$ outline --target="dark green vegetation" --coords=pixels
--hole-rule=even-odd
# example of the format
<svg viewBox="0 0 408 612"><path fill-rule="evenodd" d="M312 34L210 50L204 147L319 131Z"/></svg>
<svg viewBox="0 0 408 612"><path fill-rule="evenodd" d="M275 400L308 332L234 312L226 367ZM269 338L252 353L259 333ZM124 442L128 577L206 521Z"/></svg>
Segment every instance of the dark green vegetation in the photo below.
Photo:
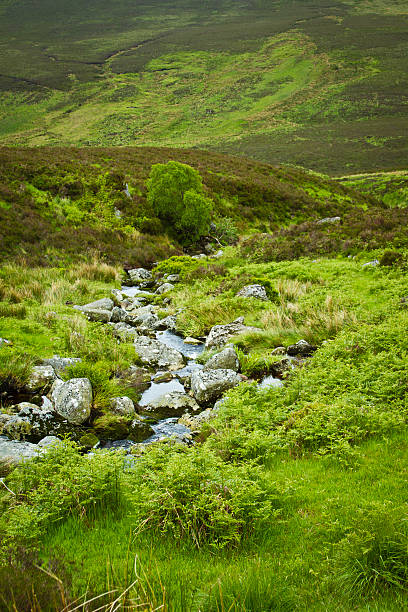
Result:
<svg viewBox="0 0 408 612"><path fill-rule="evenodd" d="M59 0L37 2L0 0L0 38L4 41L0 56L0 140L3 144L148 145L206 148L251 157L272 163L296 163L333 174L404 167L407 153L408 15L403 0L346 0L328 3L322 0L245 0L238 4L229 0L162 0L99 2L66 2Z"/></svg>
<svg viewBox="0 0 408 612"><path fill-rule="evenodd" d="M152 204L147 199L146 183L153 164L176 160L194 167L203 179L205 196L213 199L213 219L220 227L220 238L228 229L228 219L232 218L243 232L250 227L263 231L297 221L334 215L358 207L364 209L383 206L378 200L337 183L325 177L294 168L274 167L261 163L207 152L146 148L39 148L31 149L2 147L0 151L0 256L2 260L29 260L31 265L64 265L75 260L89 260L95 254L109 263L119 263L128 268L146 265L179 251L163 234L173 232L171 223L159 219ZM128 183L128 195L124 192Z"/></svg>

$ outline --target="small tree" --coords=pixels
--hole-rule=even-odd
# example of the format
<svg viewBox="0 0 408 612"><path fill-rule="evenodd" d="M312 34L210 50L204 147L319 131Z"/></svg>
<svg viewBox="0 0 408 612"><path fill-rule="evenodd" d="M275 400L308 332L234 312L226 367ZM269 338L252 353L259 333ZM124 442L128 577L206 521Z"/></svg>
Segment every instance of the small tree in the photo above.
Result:
<svg viewBox="0 0 408 612"><path fill-rule="evenodd" d="M147 199L160 219L169 223L177 232L184 242L192 242L197 240L208 232L212 207L212 201L204 195L202 180L198 171L188 165L175 161L171 161L166 164L154 164L147 182L148 194Z"/></svg>

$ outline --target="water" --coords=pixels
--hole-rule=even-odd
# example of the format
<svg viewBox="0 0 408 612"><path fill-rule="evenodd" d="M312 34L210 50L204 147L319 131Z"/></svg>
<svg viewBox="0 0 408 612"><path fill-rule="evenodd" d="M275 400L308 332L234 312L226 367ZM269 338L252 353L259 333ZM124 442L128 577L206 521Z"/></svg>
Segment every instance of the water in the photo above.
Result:
<svg viewBox="0 0 408 612"><path fill-rule="evenodd" d="M161 383L154 383L152 382L150 387L144 392L139 402L139 406L148 406L152 401L157 399L168 393L176 391L185 392L183 385L176 379L167 382Z"/></svg>
<svg viewBox="0 0 408 612"><path fill-rule="evenodd" d="M177 423L179 417L171 417L160 421L156 424L153 424L152 427L155 433L147 439L143 441L143 444L149 444L153 442L164 438L168 438L174 436L182 438L187 435L191 435L191 431L185 426Z"/></svg>
<svg viewBox="0 0 408 612"><path fill-rule="evenodd" d="M191 345L184 342L183 338L167 330L166 331L158 332L156 335L157 340L169 347L177 350L183 355L193 360L197 358L204 350L204 344L198 345Z"/></svg>
<svg viewBox="0 0 408 612"><path fill-rule="evenodd" d="M149 296L154 295L150 292L142 290L137 286L123 286L121 287L121 291L126 297L145 296Z"/></svg>
<svg viewBox="0 0 408 612"><path fill-rule="evenodd" d="M259 383L258 387L261 389L265 389L269 387L277 387L275 388L283 387L283 381L279 379L272 376L267 376Z"/></svg>

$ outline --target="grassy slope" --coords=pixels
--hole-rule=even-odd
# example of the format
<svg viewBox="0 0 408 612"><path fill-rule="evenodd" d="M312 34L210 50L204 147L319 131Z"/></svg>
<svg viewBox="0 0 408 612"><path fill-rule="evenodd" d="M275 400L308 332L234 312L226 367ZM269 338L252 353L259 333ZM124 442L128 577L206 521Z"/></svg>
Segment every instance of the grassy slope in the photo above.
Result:
<svg viewBox="0 0 408 612"><path fill-rule="evenodd" d="M389 0L326 3L321 0L244 2L238 6L231 2L149 2L136 6L127 0L110 3L71 3L67 20L65 3L41 3L41 7L2 0L0 30L8 40L0 57L0 86L3 93L0 108L0 142L14 144L148 145L207 148L239 154L274 163L288 161L332 173L404 167L407 145L405 133L407 74L403 59L407 53L408 16L402 3Z"/></svg>
<svg viewBox="0 0 408 612"><path fill-rule="evenodd" d="M275 167L257 162L203 151L145 148L4 148L0 149L0 254L3 259L30 256L30 263L57 264L71 259L88 258L96 251L108 261L128 266L149 264L174 250L166 238L139 235L136 230L153 231L154 213L147 204L145 183L152 164L175 159L193 166L199 170L209 195L214 198L216 215L234 218L244 232L253 227L262 231L306 219L330 216L358 207L364 209L380 205L378 201L321 176L293 168ZM128 182L132 198L125 197L124 188ZM169 228L158 227L156 218L155 235ZM115 215L115 208L123 214L119 220Z"/></svg>

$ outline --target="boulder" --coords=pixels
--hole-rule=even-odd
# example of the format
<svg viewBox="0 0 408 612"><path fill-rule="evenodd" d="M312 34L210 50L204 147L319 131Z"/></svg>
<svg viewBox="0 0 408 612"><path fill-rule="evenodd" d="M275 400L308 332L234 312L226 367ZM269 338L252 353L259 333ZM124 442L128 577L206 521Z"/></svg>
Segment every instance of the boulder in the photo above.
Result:
<svg viewBox="0 0 408 612"><path fill-rule="evenodd" d="M136 310L132 312L132 314L127 321L129 323L138 327L142 327L145 329L155 330L160 322L159 318L155 312L155 308L151 305L147 305Z"/></svg>
<svg viewBox="0 0 408 612"><path fill-rule="evenodd" d="M44 390L49 390L53 383L57 377L56 373L54 369L51 365L41 365L39 366L35 366L33 367L28 381L25 386L26 390L32 392L36 392Z"/></svg>
<svg viewBox="0 0 408 612"><path fill-rule="evenodd" d="M301 339L295 344L287 347L287 354L290 356L309 356L317 349L311 345L303 339Z"/></svg>
<svg viewBox="0 0 408 612"><path fill-rule="evenodd" d="M58 437L50 435L52 436L47 436L41 439L38 443L38 447L43 448L49 447L59 443L61 441Z"/></svg>
<svg viewBox="0 0 408 612"><path fill-rule="evenodd" d="M77 363L81 362L81 358L71 358L61 357L55 354L52 358L44 359L42 362L43 365L48 365L53 367L54 371L58 374L65 371L69 367Z"/></svg>
<svg viewBox="0 0 408 612"><path fill-rule="evenodd" d="M202 343L202 341L196 338L192 337L189 336L184 339L184 343L186 344L193 345L201 345Z"/></svg>
<svg viewBox="0 0 408 612"><path fill-rule="evenodd" d="M237 294L238 297L251 298L255 298L263 301L267 301L268 299L265 287L259 284L254 284L252 285L248 285L242 288Z"/></svg>
<svg viewBox="0 0 408 612"><path fill-rule="evenodd" d="M174 285L172 283L168 282L164 283L158 287L155 293L160 295L161 294L165 293L173 289L174 289Z"/></svg>
<svg viewBox="0 0 408 612"><path fill-rule="evenodd" d="M146 269L142 268L138 268L134 269L128 270L128 274L132 282L135 284L146 281L150 281L152 278L152 273Z"/></svg>
<svg viewBox="0 0 408 612"><path fill-rule="evenodd" d="M82 311L88 319L89 321L107 323L111 320L112 311L105 309L83 309Z"/></svg>
<svg viewBox="0 0 408 612"><path fill-rule="evenodd" d="M234 336L246 333L255 332L259 332L263 331L259 328L243 325L244 317L240 317L231 323L224 325L216 325L212 327L206 341L205 348L219 347L225 344Z"/></svg>
<svg viewBox="0 0 408 612"><path fill-rule="evenodd" d="M198 403L205 404L217 399L227 390L236 386L241 382L241 378L237 373L232 370L226 369L218 369L214 370L197 370L193 372L191 379L191 390Z"/></svg>
<svg viewBox="0 0 408 612"><path fill-rule="evenodd" d="M138 333L136 329L127 323L123 322L119 322L121 323L116 323L112 325L113 329L113 335L117 338L123 342L130 342L134 340L138 335Z"/></svg>
<svg viewBox="0 0 408 612"><path fill-rule="evenodd" d="M129 319L131 319L130 315L123 308L116 306L115 306L112 311L110 321L114 323L121 322L129 322Z"/></svg>
<svg viewBox="0 0 408 612"><path fill-rule="evenodd" d="M166 278L166 282L171 283L175 283L180 281L180 275L178 274L169 274Z"/></svg>
<svg viewBox="0 0 408 612"><path fill-rule="evenodd" d="M288 372L294 369L294 358L287 357L283 359L272 364L270 369L274 376L276 376L280 378L284 376Z"/></svg>
<svg viewBox="0 0 408 612"><path fill-rule="evenodd" d="M159 319L155 329L161 330L165 330L166 329L170 331L175 332L177 328L177 323L176 316L172 315L170 315L160 320Z"/></svg>
<svg viewBox="0 0 408 612"><path fill-rule="evenodd" d="M13 466L38 456L38 449L37 445L27 442L21 442L0 437L0 463L4 463Z"/></svg>
<svg viewBox="0 0 408 612"><path fill-rule="evenodd" d="M170 417L175 417L180 416L187 412L196 412L200 410L200 407L194 399L185 393L178 391L174 391L166 394L150 402L148 406L143 407L143 412L153 416L158 419L162 419Z"/></svg>
<svg viewBox="0 0 408 612"><path fill-rule="evenodd" d="M25 402L18 405L19 410L18 414L12 416L3 427L3 434L7 435L10 439L22 440L36 443L46 436L58 434L62 436L72 432L72 425L67 421L54 412L42 410L36 405Z"/></svg>
<svg viewBox="0 0 408 612"><path fill-rule="evenodd" d="M183 425L189 428L193 431L198 431L204 423L208 423L216 416L218 411L212 408L208 408L203 411L197 414L185 414L180 418L178 422Z"/></svg>
<svg viewBox="0 0 408 612"><path fill-rule="evenodd" d="M174 370L181 369L184 364L184 358L182 354L175 349L169 347L157 340L144 336L140 336L135 339L134 343L135 349L142 362L151 367L156 367L164 369Z"/></svg>
<svg viewBox="0 0 408 612"><path fill-rule="evenodd" d="M114 301L110 298L103 298L81 306L75 306L79 310L107 310L111 311L114 306Z"/></svg>
<svg viewBox="0 0 408 612"><path fill-rule="evenodd" d="M271 351L271 355L282 355L286 354L286 348L282 346L279 346L277 347Z"/></svg>
<svg viewBox="0 0 408 612"><path fill-rule="evenodd" d="M117 289L112 289L111 292L111 298L114 303L115 306L121 306L121 303L125 300L125 296L122 291L121 291Z"/></svg>
<svg viewBox="0 0 408 612"><path fill-rule="evenodd" d="M150 425L139 416L135 414L133 419L126 415L122 415L107 413L97 418L93 424L94 430L99 439L106 440L118 440L129 439L135 441L140 441L145 439L154 433Z"/></svg>
<svg viewBox="0 0 408 612"><path fill-rule="evenodd" d="M240 366L238 356L234 348L230 347L226 347L226 348L209 359L204 366L204 370L211 370L224 369L231 370L235 372L238 372Z"/></svg>
<svg viewBox="0 0 408 612"><path fill-rule="evenodd" d="M110 409L113 413L121 415L131 415L135 414L135 409L133 401L126 396L111 398L110 403Z"/></svg>
<svg viewBox="0 0 408 612"><path fill-rule="evenodd" d="M56 412L72 424L79 425L88 420L91 412L92 396L92 387L88 378L74 378L53 387L51 396Z"/></svg>

